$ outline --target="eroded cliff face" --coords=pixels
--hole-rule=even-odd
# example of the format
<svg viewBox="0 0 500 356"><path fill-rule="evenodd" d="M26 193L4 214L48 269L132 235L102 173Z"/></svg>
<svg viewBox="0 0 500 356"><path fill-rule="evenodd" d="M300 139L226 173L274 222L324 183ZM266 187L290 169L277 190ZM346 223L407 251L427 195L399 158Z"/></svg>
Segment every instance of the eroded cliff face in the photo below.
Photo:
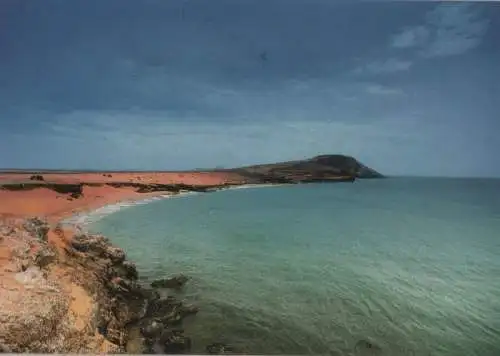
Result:
<svg viewBox="0 0 500 356"><path fill-rule="evenodd" d="M189 351L190 342L181 329L183 318L198 311L195 307L186 305L172 297L162 298L156 290L142 287L137 281L138 275L134 264L126 260L124 251L114 246L103 236L86 234L82 232L65 231L60 228L50 229L46 222L37 218L26 220L12 220L0 222L0 350L8 352L67 353L95 353L99 352L116 353L128 352L139 353L183 353Z"/></svg>
<svg viewBox="0 0 500 356"><path fill-rule="evenodd" d="M76 352L117 351L116 347L106 342L105 338L94 332L95 314L96 305L92 295L80 285L73 281L74 270L64 262L64 257L59 254L58 247L48 242L49 236L49 226L39 219L25 220L0 221L0 344L3 351L16 352Z"/></svg>

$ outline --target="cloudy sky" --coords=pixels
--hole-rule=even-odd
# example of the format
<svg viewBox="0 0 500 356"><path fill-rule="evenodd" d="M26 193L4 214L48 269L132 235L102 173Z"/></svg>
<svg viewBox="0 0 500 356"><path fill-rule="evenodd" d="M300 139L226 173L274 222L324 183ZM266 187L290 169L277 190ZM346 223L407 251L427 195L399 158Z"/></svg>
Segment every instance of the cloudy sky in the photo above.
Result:
<svg viewBox="0 0 500 356"><path fill-rule="evenodd" d="M180 169L222 166L226 167L309 157L319 154L342 153L350 155L386 174L500 177L500 5L491 3L459 2L365 2L325 0L178 0L105 0L63 0L27 1L1 0L0 13L0 168L23 168L30 167L84 169Z"/></svg>

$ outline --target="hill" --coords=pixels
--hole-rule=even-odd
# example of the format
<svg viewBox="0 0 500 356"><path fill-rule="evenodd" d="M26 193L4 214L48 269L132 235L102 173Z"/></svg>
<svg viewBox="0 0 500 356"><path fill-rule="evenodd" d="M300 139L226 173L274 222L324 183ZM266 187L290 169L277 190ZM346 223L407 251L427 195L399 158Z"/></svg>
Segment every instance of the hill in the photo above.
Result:
<svg viewBox="0 0 500 356"><path fill-rule="evenodd" d="M236 168L227 170L238 174L244 177L251 183L292 183L330 181L352 181L358 178L362 179L375 178L383 178L384 176L378 172L364 165L351 156L341 155L320 155L310 159L291 161L269 164L265 164Z"/></svg>

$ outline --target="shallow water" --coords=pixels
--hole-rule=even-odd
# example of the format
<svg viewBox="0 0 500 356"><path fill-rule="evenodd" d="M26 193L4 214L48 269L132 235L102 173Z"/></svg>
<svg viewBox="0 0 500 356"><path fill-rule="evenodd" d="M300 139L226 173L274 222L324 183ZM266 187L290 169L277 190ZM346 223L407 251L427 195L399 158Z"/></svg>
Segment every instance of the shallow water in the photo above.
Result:
<svg viewBox="0 0 500 356"><path fill-rule="evenodd" d="M203 352L206 345L215 341L227 342L245 352L266 353L354 355L418 355L489 356L500 355L500 180L394 178L383 180L367 180L349 184L318 184L234 190L172 198L122 210L93 223L91 229L106 234L127 251L129 258L137 263L142 275L146 280L182 272L192 277L181 297L200 305L201 311L186 327L187 333L194 338L194 352ZM372 342L370 349L362 340Z"/></svg>

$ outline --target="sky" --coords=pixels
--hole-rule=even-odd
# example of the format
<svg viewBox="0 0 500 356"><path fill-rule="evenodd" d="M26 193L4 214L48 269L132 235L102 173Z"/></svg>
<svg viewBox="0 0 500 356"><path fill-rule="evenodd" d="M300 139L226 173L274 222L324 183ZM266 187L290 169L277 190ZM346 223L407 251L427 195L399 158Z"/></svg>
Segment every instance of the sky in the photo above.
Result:
<svg viewBox="0 0 500 356"><path fill-rule="evenodd" d="M322 0L169 0L71 0L1 0L0 5L0 168L102 169L125 170L178 170L214 167L228 167L306 158L321 154L346 154L387 175L474 176L500 177L500 4L471 2L393 2Z"/></svg>

